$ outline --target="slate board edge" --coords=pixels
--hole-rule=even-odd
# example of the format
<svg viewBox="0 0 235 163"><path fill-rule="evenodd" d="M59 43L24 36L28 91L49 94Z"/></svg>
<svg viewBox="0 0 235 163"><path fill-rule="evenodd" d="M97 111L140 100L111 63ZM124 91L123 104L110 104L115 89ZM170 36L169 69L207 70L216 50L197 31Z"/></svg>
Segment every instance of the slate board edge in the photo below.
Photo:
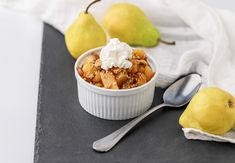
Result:
<svg viewBox="0 0 235 163"><path fill-rule="evenodd" d="M35 138L34 153L34 163L37 163L39 158L39 154L40 134L42 134L42 129L40 120L42 119L40 118L41 112L41 95L43 86L42 84L44 68L44 54L45 48L44 41L46 37L45 30L45 23L43 26L43 32L42 43L41 60L40 65L39 82L38 96L37 109L36 122L36 126L35 130L36 130L35 134Z"/></svg>

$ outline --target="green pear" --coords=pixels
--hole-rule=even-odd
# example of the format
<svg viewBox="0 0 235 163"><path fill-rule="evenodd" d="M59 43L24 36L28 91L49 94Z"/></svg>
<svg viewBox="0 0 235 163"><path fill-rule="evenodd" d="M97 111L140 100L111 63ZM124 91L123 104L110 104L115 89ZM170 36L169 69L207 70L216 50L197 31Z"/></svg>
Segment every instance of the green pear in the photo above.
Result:
<svg viewBox="0 0 235 163"><path fill-rule="evenodd" d="M126 3L116 3L111 6L107 11L103 18L103 25L112 39L113 38L118 38L122 41L134 46L144 46L149 47L157 45L160 42L173 45L176 43L174 42L168 42L161 40L161 36L159 31L152 23L147 17L141 9L136 6L132 4Z"/></svg>
<svg viewBox="0 0 235 163"><path fill-rule="evenodd" d="M208 87L200 90L192 99L186 109L182 114L180 117L179 122L182 127L187 128L194 128L213 134L221 135L226 133L230 130L235 127L235 97L229 93L219 88L215 87Z"/></svg>
<svg viewBox="0 0 235 163"><path fill-rule="evenodd" d="M100 26L92 15L93 14L88 13L88 11L89 7L100 0L96 0L89 4L85 11L86 12L82 12L68 29L65 34L65 41L67 48L72 56L76 59L77 58L83 53L88 50L97 47L102 46L106 44L106 35L104 31L101 26Z"/></svg>

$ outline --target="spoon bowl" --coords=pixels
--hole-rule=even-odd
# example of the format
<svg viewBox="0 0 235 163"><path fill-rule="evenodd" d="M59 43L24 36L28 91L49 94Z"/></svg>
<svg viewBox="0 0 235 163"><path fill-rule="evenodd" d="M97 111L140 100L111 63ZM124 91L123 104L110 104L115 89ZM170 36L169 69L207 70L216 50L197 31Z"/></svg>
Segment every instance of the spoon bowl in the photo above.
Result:
<svg viewBox="0 0 235 163"><path fill-rule="evenodd" d="M188 103L199 89L201 84L201 77L197 74L190 74L180 79L175 82L170 86L167 88L163 96L163 99L164 103L150 109L146 112L138 117L134 119L119 129L105 137L94 142L93 144L93 148L95 151L102 152L106 152L108 151L118 143L129 131L145 118L160 108L168 106L169 107L180 107Z"/></svg>
<svg viewBox="0 0 235 163"><path fill-rule="evenodd" d="M184 105L188 103L199 89L200 88L201 78L198 74L190 74L192 75L188 75L178 80L166 89L166 90L163 95L163 100L165 104L167 104L171 105L175 107L179 107Z"/></svg>

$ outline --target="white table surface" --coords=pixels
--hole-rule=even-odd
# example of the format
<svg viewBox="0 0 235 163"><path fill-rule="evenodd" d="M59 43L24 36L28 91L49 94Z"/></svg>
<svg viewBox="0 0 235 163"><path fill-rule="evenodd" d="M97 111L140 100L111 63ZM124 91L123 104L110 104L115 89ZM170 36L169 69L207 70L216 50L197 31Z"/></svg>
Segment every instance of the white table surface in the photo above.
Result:
<svg viewBox="0 0 235 163"><path fill-rule="evenodd" d="M11 12L0 9L0 80L0 147L0 163L33 163L36 116L38 89L39 73L42 33L42 23L41 21L26 15Z"/></svg>
<svg viewBox="0 0 235 163"><path fill-rule="evenodd" d="M22 14L6 10L0 8L0 76L0 120L0 163L33 163L36 120L37 104L38 88L40 61L43 25L41 21L36 18ZM216 7L223 8L235 11L235 1L231 0L206 0L204 1Z"/></svg>

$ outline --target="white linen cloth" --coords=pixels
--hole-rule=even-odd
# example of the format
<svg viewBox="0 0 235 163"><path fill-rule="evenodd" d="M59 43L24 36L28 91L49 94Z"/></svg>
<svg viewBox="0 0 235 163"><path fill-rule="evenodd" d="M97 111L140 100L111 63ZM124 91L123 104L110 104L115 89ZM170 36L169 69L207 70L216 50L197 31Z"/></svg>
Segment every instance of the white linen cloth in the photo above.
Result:
<svg viewBox="0 0 235 163"><path fill-rule="evenodd" d="M176 46L172 46L160 44L159 46L152 48L145 48L145 50L155 58L158 65L158 74L157 86L163 87L167 86L179 77L186 74L195 72L201 74L203 79L203 86L217 86L229 92L235 96L235 27L235 14L228 11L216 9L208 6L199 0L124 0L103 0L93 6L89 10L96 18L100 22L107 7L116 2L129 2L137 5L144 11L149 18L160 30L163 40L176 40ZM36 15L44 21L53 26L61 32L64 33L69 26L75 19L81 11L83 11L90 1L78 0L1 0L0 6ZM191 139L195 139L219 141L226 141L235 143L235 132L231 131L227 134L223 136L219 136L208 134L198 130L192 129L183 129L186 138Z"/></svg>

